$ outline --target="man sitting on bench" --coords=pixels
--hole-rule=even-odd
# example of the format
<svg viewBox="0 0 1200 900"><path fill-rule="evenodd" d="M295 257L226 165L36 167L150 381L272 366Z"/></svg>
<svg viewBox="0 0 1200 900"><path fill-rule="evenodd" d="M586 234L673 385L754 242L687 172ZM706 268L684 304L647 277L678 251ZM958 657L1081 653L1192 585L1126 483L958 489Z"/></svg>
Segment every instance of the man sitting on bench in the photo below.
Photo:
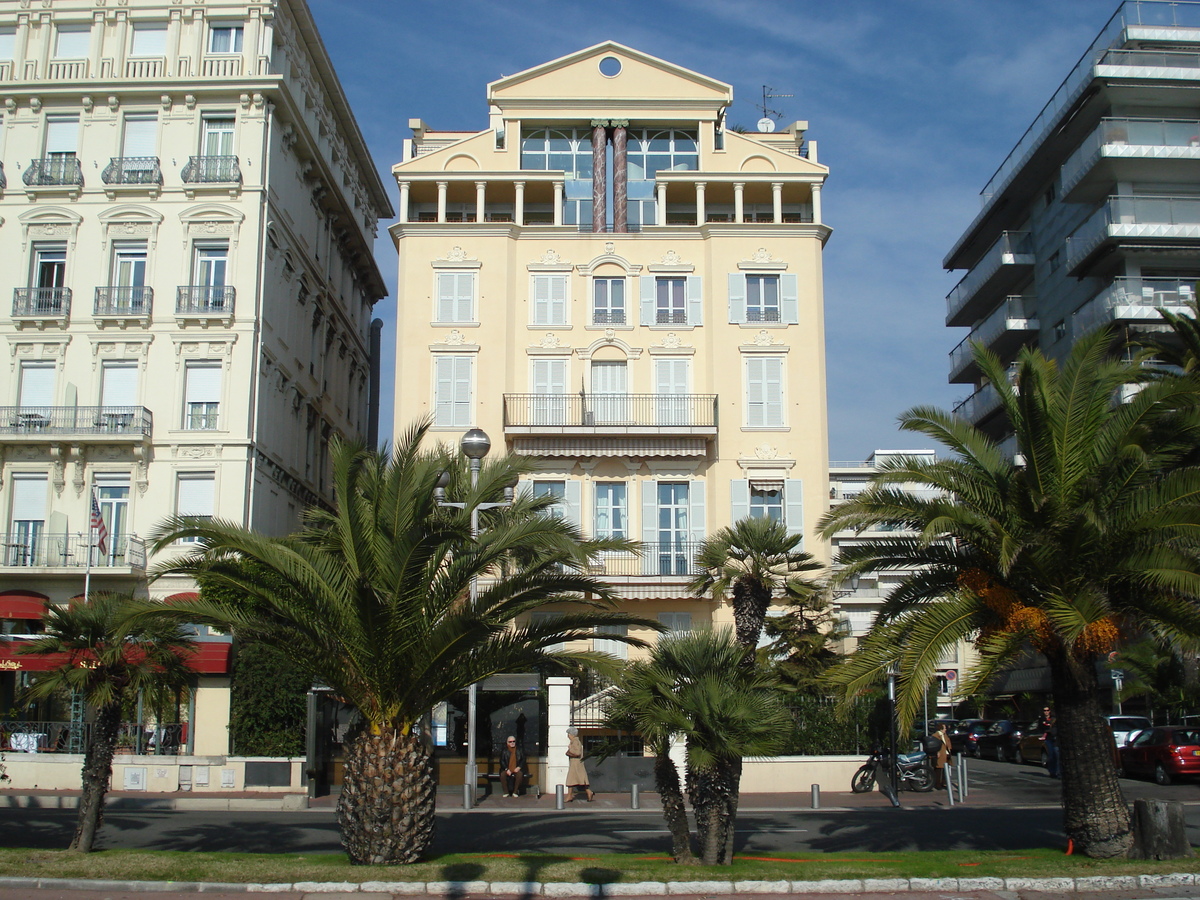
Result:
<svg viewBox="0 0 1200 900"><path fill-rule="evenodd" d="M522 785L527 779L528 775L526 758L523 749L519 748L515 737L510 735L506 740L505 746L501 753L500 764L500 777L504 798L516 797Z"/></svg>

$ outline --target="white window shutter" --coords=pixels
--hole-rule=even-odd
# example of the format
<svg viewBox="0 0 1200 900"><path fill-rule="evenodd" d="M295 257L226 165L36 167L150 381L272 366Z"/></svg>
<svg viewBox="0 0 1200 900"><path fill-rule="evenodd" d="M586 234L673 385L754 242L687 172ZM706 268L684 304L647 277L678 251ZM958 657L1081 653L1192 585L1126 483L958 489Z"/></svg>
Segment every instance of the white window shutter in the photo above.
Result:
<svg viewBox="0 0 1200 900"><path fill-rule="evenodd" d="M46 125L46 138L45 151L47 155L76 153L78 145L79 121L76 116L66 117L48 118Z"/></svg>
<svg viewBox="0 0 1200 900"><path fill-rule="evenodd" d="M729 322L735 324L743 324L746 320L746 284L744 275L737 273L729 273L728 280Z"/></svg>
<svg viewBox="0 0 1200 900"><path fill-rule="evenodd" d="M13 475L12 480L12 521L45 521L48 480L45 475Z"/></svg>
<svg viewBox="0 0 1200 900"><path fill-rule="evenodd" d="M532 320L533 324L549 324L549 286L546 276L540 275L531 275L531 291L533 303Z"/></svg>
<svg viewBox="0 0 1200 900"><path fill-rule="evenodd" d="M186 376L185 403L216 403L220 402L222 370L220 364L187 365Z"/></svg>
<svg viewBox="0 0 1200 900"><path fill-rule="evenodd" d="M765 424L765 391L763 358L751 357L746 360L746 411L745 420L748 426L760 426Z"/></svg>
<svg viewBox="0 0 1200 900"><path fill-rule="evenodd" d="M798 324L798 276L794 274L781 274L780 279L780 285L781 321L786 324Z"/></svg>
<svg viewBox="0 0 1200 900"><path fill-rule="evenodd" d="M804 531L803 496L803 482L799 479L786 479L784 489L785 513L785 524L789 532L803 535Z"/></svg>
<svg viewBox="0 0 1200 900"><path fill-rule="evenodd" d="M731 523L735 523L749 516L750 502L750 484L748 480L736 479L730 481L731 493L731 511L730 515Z"/></svg>
<svg viewBox="0 0 1200 900"><path fill-rule="evenodd" d="M178 481L176 511L177 515L182 516L213 517L215 508L215 477L211 475L202 475L198 476L180 476Z"/></svg>
<svg viewBox="0 0 1200 900"><path fill-rule="evenodd" d="M690 540L694 545L704 540L706 536L706 517L705 510L706 482L702 480L693 480L688 484L689 507L688 513L689 517ZM694 553L697 547L693 545L692 552Z"/></svg>
<svg viewBox="0 0 1200 900"><path fill-rule="evenodd" d="M703 306L702 277L693 275L686 277L687 325L702 325L702 312Z"/></svg>
<svg viewBox="0 0 1200 900"><path fill-rule="evenodd" d="M86 25L81 27L63 27L58 30L54 56L61 59L80 59L88 57L91 37L91 27Z"/></svg>
<svg viewBox="0 0 1200 900"><path fill-rule="evenodd" d="M48 407L53 405L56 370L54 363L26 363L21 366L20 371L21 380L18 406L23 408L38 407Z"/></svg>
<svg viewBox="0 0 1200 900"><path fill-rule="evenodd" d="M642 541L647 544L657 546L658 538L658 513L657 482L650 480L641 481L642 501L641 517ZM649 559L650 554L646 554Z"/></svg>
<svg viewBox="0 0 1200 900"><path fill-rule="evenodd" d="M456 298L456 275L452 273L438 273L437 278L438 296L436 317L438 322L455 322L456 308L455 302Z"/></svg>
<svg viewBox="0 0 1200 900"><path fill-rule="evenodd" d="M562 503L564 518L577 528L582 528L582 483L574 479L567 479L564 486L564 495Z"/></svg>
<svg viewBox="0 0 1200 900"><path fill-rule="evenodd" d="M549 324L560 325L566 324L567 318L567 276L559 274L546 276L548 283L549 305Z"/></svg>
<svg viewBox="0 0 1200 900"><path fill-rule="evenodd" d="M131 54L132 57L162 57L166 55L167 41L167 25L154 23L143 25L134 25Z"/></svg>
<svg viewBox="0 0 1200 900"><path fill-rule="evenodd" d="M126 118L122 152L122 156L126 158L140 158L153 157L157 155L157 139L158 123L155 117Z"/></svg>
<svg viewBox="0 0 1200 900"><path fill-rule="evenodd" d="M779 358L769 358L764 361L765 420L764 424L773 425L782 425L784 421L783 406L783 384L782 375L783 361Z"/></svg>
<svg viewBox="0 0 1200 900"><path fill-rule="evenodd" d="M652 276L643 276L639 277L640 285L640 297L641 301L640 320L640 325L653 325L656 320L656 279Z"/></svg>
<svg viewBox="0 0 1200 900"><path fill-rule="evenodd" d="M100 405L104 407L132 407L136 405L138 376L138 366L136 362L114 362L103 366Z"/></svg>

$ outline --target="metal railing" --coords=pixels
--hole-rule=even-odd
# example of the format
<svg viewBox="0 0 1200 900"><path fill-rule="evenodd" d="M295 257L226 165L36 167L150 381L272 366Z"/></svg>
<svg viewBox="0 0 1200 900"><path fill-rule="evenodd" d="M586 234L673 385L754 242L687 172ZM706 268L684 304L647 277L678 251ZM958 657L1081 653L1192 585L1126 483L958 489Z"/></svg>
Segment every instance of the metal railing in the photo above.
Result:
<svg viewBox="0 0 1200 900"><path fill-rule="evenodd" d="M665 541L658 543L641 543L637 552L604 552L593 560L589 570L592 574L606 576L694 576L700 572L695 563L695 556L701 545L701 541Z"/></svg>
<svg viewBox="0 0 1200 900"><path fill-rule="evenodd" d="M176 315L227 316L233 313L235 298L235 289L231 286L191 285L177 287Z"/></svg>
<svg viewBox="0 0 1200 900"><path fill-rule="evenodd" d="M153 288L146 286L106 286L95 288L94 316L149 317L153 301Z"/></svg>
<svg viewBox="0 0 1200 900"><path fill-rule="evenodd" d="M1162 321L1158 311L1163 309L1182 314L1190 314L1190 304L1195 298L1195 280L1168 278L1119 277L1076 312L1072 318L1072 334L1076 337L1101 325L1120 320Z"/></svg>
<svg viewBox="0 0 1200 900"><path fill-rule="evenodd" d="M70 288L62 287L28 287L14 289L14 295L12 315L16 317L40 317L67 318L70 312L72 292Z"/></svg>
<svg viewBox="0 0 1200 900"><path fill-rule="evenodd" d="M0 724L0 750L29 753L82 753L90 740L93 723L73 723L65 721L12 721ZM117 754L130 753L138 755L181 755L187 752L188 723L172 723L155 726L127 722L120 724L117 741Z"/></svg>
<svg viewBox="0 0 1200 900"><path fill-rule="evenodd" d="M1003 266L1033 266L1034 254L1030 232L1007 231L1002 233L993 244L947 296L947 320L951 319L963 309L987 281Z"/></svg>
<svg viewBox="0 0 1200 900"><path fill-rule="evenodd" d="M626 324L626 315L624 310L593 310L593 324L602 325L622 325Z"/></svg>
<svg viewBox="0 0 1200 900"><path fill-rule="evenodd" d="M38 531L0 534L0 565L21 568L86 568L89 564L94 569L130 567L144 569L146 564L145 541L133 534L108 535L104 553L95 544L95 537L81 533L50 533Z"/></svg>
<svg viewBox="0 0 1200 900"><path fill-rule="evenodd" d="M162 185L163 180L159 157L120 157L112 158L102 173L101 177L104 184L141 185Z"/></svg>
<svg viewBox="0 0 1200 900"><path fill-rule="evenodd" d="M974 341L988 346L1006 332L1011 330L1024 331L1037 330L1038 320L1028 312L1036 308L1036 295L1009 295L995 311L991 314L950 352L950 370L952 374L957 373L973 359L970 342Z"/></svg>
<svg viewBox="0 0 1200 900"><path fill-rule="evenodd" d="M131 436L150 437L152 430L152 413L144 407L102 406L51 406L41 407L19 406L15 407L0 407L0 434Z"/></svg>
<svg viewBox="0 0 1200 900"><path fill-rule="evenodd" d="M752 307L748 305L746 311L746 320L748 323L753 322L777 322L781 321L780 311L778 307Z"/></svg>
<svg viewBox="0 0 1200 900"><path fill-rule="evenodd" d="M717 395L713 394L504 394L504 427L539 427L589 428L603 426L650 427L717 427Z"/></svg>
<svg viewBox="0 0 1200 900"><path fill-rule="evenodd" d="M1073 270L1091 255L1093 251L1107 240L1114 238L1142 238L1191 239L1200 238L1200 197L1191 197L1167 195L1112 195L1096 212L1067 239L1067 267Z"/></svg>
<svg viewBox="0 0 1200 900"><path fill-rule="evenodd" d="M657 309L655 315L655 322L660 325L665 324L687 325L687 313L683 310L669 310Z"/></svg>
<svg viewBox="0 0 1200 900"><path fill-rule="evenodd" d="M1159 119L1105 118L1063 165L1061 172L1062 192L1066 194L1079 183L1094 166L1103 154L1128 158L1151 159L1196 159L1200 152L1200 121L1188 119Z"/></svg>
<svg viewBox="0 0 1200 900"><path fill-rule="evenodd" d="M23 182L28 186L83 186L84 182L80 162L76 157L52 157L32 160L22 175Z"/></svg>
<svg viewBox="0 0 1200 900"><path fill-rule="evenodd" d="M241 183L242 178L237 156L192 156L181 172L182 181L189 184L204 183L226 184L231 183Z"/></svg>

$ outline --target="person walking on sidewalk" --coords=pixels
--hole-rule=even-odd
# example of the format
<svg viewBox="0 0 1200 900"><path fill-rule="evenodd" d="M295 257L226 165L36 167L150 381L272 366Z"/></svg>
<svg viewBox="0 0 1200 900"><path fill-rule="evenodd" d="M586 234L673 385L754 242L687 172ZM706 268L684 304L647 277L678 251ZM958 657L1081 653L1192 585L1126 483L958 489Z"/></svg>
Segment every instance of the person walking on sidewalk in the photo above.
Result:
<svg viewBox="0 0 1200 900"><path fill-rule="evenodd" d="M946 785L946 767L950 762L952 754L952 746L945 722L937 722L932 737L937 739L938 745L935 762L935 767L936 780L935 785L937 789L944 789Z"/></svg>
<svg viewBox="0 0 1200 900"><path fill-rule="evenodd" d="M1057 740L1057 726L1056 719L1050 706L1045 706L1038 720L1039 727L1044 733L1044 748L1046 752L1046 763L1048 776L1052 778L1059 778L1059 750Z"/></svg>
<svg viewBox="0 0 1200 900"><path fill-rule="evenodd" d="M501 781L504 798L517 797L528 772L526 757L522 748L518 747L516 737L511 735L507 737L505 746L501 753Z"/></svg>
<svg viewBox="0 0 1200 900"><path fill-rule="evenodd" d="M594 792L590 789L588 775L583 762L583 746L578 734L578 729L574 726L567 728L568 742L567 756L569 761L566 783L570 796L566 798L569 803L575 799L577 791L582 790L590 803L594 798Z"/></svg>

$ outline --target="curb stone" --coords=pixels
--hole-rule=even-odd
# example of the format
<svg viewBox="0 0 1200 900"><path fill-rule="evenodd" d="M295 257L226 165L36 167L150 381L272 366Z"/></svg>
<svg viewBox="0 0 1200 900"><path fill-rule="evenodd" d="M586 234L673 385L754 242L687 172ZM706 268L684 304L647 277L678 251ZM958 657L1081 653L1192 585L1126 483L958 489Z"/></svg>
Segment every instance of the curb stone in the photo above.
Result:
<svg viewBox="0 0 1200 900"><path fill-rule="evenodd" d="M304 893L341 893L358 892L361 886L357 883L343 882L328 883L312 882L299 882L293 884L293 890Z"/></svg>
<svg viewBox="0 0 1200 900"><path fill-rule="evenodd" d="M744 881L734 882L734 893L768 894L783 893L791 893L791 885L789 881L782 880L780 881Z"/></svg>
<svg viewBox="0 0 1200 900"><path fill-rule="evenodd" d="M863 880L863 890L867 892L887 892L908 891L910 888L908 879L886 879L872 878ZM999 886L1002 886L1002 880L997 879Z"/></svg>
<svg viewBox="0 0 1200 900"><path fill-rule="evenodd" d="M863 881L859 879L826 879L813 881L795 881L791 882L793 893L858 893L863 891Z"/></svg>
<svg viewBox="0 0 1200 900"><path fill-rule="evenodd" d="M979 877L975 878L960 878L958 881L959 884L958 891L999 891L1004 890L1004 879L999 877Z"/></svg>
<svg viewBox="0 0 1200 900"><path fill-rule="evenodd" d="M1148 875L1138 876L1139 887L1167 887L1183 885L1190 885L1195 883L1195 876L1190 873L1178 873L1174 874Z"/></svg>
<svg viewBox="0 0 1200 900"><path fill-rule="evenodd" d="M733 894L733 882L704 881L666 882L667 894L683 894L687 895L694 894Z"/></svg>
<svg viewBox="0 0 1200 900"><path fill-rule="evenodd" d="M1027 890L1045 892L1073 892L1076 888L1076 879L1068 877L1060 878L1008 878L1004 879L1006 890L1012 891Z"/></svg>

